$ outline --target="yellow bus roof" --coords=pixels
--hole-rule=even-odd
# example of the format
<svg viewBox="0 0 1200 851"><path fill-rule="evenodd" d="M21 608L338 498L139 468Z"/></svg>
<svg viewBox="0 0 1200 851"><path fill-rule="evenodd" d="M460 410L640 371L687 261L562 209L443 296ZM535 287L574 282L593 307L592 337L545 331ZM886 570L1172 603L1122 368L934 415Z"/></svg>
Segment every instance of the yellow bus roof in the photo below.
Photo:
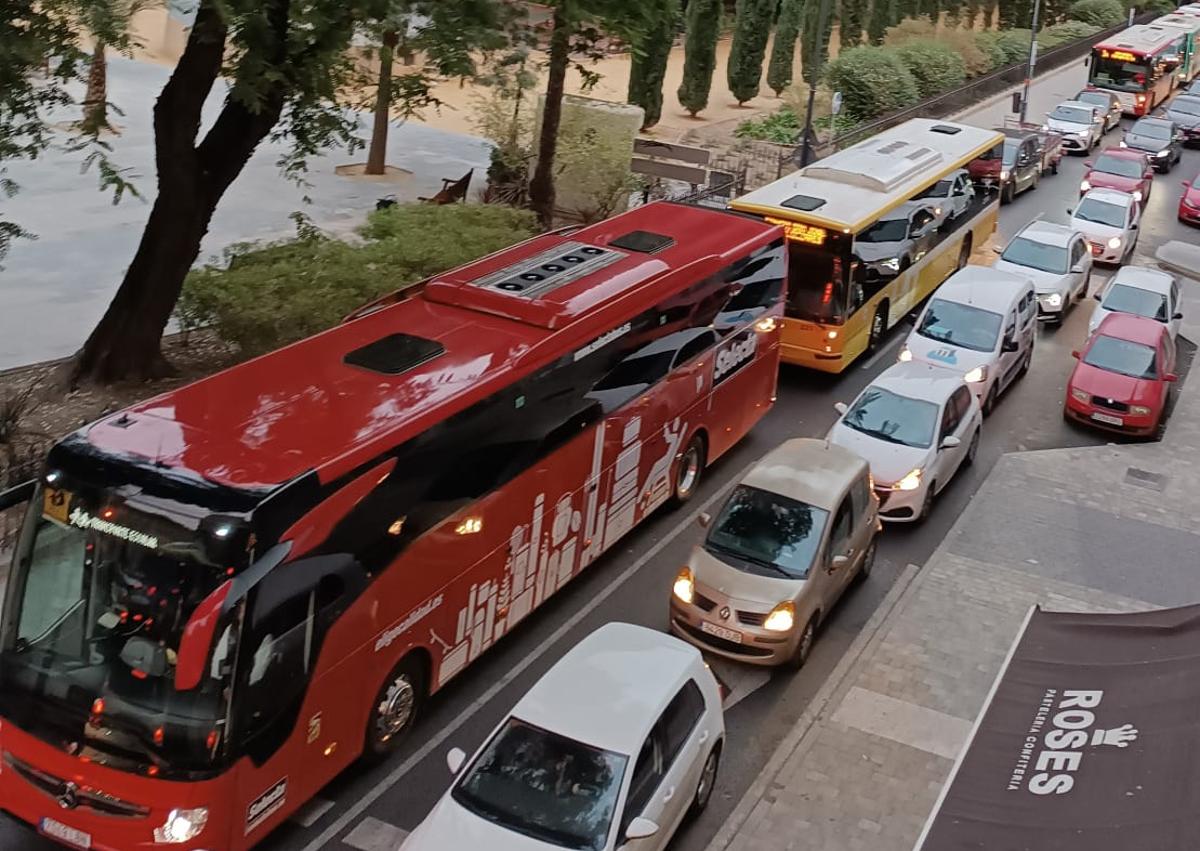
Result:
<svg viewBox="0 0 1200 851"><path fill-rule="evenodd" d="M732 201L730 206L735 210L814 224L855 234L929 186L1004 141L1001 132L948 121L915 118L878 134Z"/></svg>

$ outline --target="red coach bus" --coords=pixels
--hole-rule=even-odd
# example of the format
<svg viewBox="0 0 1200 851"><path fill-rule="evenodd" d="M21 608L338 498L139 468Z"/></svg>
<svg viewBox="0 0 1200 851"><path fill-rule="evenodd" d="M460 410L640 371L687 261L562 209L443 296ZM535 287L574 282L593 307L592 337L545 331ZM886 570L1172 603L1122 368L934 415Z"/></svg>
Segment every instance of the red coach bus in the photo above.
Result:
<svg viewBox="0 0 1200 851"><path fill-rule="evenodd" d="M547 234L430 280L415 294L368 308L334 329L103 419L56 444L41 478L5 493L0 507L30 500L0 619L0 807L45 835L77 848L117 851L164 847L223 851L250 848L357 757L385 757L413 723L425 701L660 505L693 495L705 465L725 453L774 402L786 259L781 230L735 214L660 202L584 229Z"/></svg>
<svg viewBox="0 0 1200 851"><path fill-rule="evenodd" d="M1179 30L1150 25L1136 25L1092 47L1088 81L1090 86L1111 91L1117 95L1126 114L1137 116L1147 115L1168 98L1178 79L1175 72L1185 52L1186 35Z"/></svg>

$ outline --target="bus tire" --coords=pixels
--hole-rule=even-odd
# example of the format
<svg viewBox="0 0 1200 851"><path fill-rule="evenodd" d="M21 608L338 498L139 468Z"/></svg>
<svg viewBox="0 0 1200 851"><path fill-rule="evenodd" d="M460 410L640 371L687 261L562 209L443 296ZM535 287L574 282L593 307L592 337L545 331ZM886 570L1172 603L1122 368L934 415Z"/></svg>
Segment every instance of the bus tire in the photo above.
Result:
<svg viewBox="0 0 1200 851"><path fill-rule="evenodd" d="M968 264L973 247L972 234L968 233L964 237L962 241L956 267L956 271L961 270Z"/></svg>
<svg viewBox="0 0 1200 851"><path fill-rule="evenodd" d="M410 653L401 660L384 681L372 705L365 732L363 759L368 765L381 762L394 753L414 725L427 698L428 680L427 667L416 653Z"/></svg>
<svg viewBox="0 0 1200 851"><path fill-rule="evenodd" d="M877 350L887 329L887 322L889 307L889 303L885 300L878 307L872 319L869 334L869 338L867 348L868 352L873 352Z"/></svg>
<svg viewBox="0 0 1200 851"><path fill-rule="evenodd" d="M707 446L702 432L697 432L691 438L677 461L672 477L672 486L671 505L677 507L689 502L697 491L705 467Z"/></svg>

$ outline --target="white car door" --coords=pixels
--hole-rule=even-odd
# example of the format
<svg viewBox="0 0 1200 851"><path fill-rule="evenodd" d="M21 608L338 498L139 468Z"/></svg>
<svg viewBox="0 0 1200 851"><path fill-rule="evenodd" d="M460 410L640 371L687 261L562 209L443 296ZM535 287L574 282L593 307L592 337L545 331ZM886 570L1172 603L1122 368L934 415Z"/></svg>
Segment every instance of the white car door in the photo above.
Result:
<svg viewBox="0 0 1200 851"><path fill-rule="evenodd" d="M1003 330L1001 348L997 361L998 375L996 380L998 389L1003 390L1012 379L1019 367L1019 363L1025 356L1025 348L1018 329L1020 319L1016 308L1010 310L1006 316ZM1015 351L1004 352L1005 343L1010 341L1016 343Z"/></svg>
<svg viewBox="0 0 1200 851"><path fill-rule="evenodd" d="M1135 244L1139 233L1140 225L1140 204L1134 202L1129 205L1127 215L1128 224L1126 238L1127 244ZM1132 256L1132 250L1129 255Z"/></svg>
<svg viewBox="0 0 1200 851"><path fill-rule="evenodd" d="M1090 247L1082 235L1077 235L1070 241L1070 270L1068 274L1068 293L1066 297L1072 296L1081 297L1086 294L1086 289L1092 265L1092 257ZM1064 311L1067 306L1064 301Z"/></svg>
<svg viewBox="0 0 1200 851"><path fill-rule="evenodd" d="M629 791L624 809L616 846L631 851L662 851L666 847L690 805L701 768L694 755L699 743L686 738L680 742L683 721L697 706L685 694L688 690L686 684L655 724L644 744L636 762ZM622 843L631 822L638 816L657 824L658 830L651 836ZM703 712L703 697L693 682L700 711Z"/></svg>
<svg viewBox="0 0 1200 851"><path fill-rule="evenodd" d="M689 678L665 710L661 722L666 750L668 784L676 787L671 801L676 804L672 823L661 825L665 844L675 832L690 808L699 784L705 760L714 743L710 741L710 732L701 724L705 710L705 700L698 684Z"/></svg>
<svg viewBox="0 0 1200 851"><path fill-rule="evenodd" d="M934 463L936 492L940 492L952 478L960 463L962 454L967 450L965 443L956 447L943 447L943 441L950 436L957 437L960 419L953 395L945 401L942 410L941 425L938 431L936 444L934 448L936 453Z"/></svg>

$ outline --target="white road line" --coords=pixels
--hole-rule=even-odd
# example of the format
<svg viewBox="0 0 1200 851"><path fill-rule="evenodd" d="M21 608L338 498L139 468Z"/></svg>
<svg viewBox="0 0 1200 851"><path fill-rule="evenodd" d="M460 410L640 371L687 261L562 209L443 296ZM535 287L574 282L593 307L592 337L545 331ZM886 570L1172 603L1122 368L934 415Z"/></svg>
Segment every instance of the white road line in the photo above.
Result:
<svg viewBox="0 0 1200 851"><path fill-rule="evenodd" d="M513 681L551 648L558 648L561 640L639 570L679 535L685 529L693 526L698 516L708 510L728 489L722 487L697 508L558 628L551 636L541 642L540 649L525 657L473 703L473 709L462 713L392 771L382 782L366 793L314 840L305 845L302 851L319 851L426 757L439 748L482 707L489 703ZM754 461L729 480L730 484L739 481L753 466ZM667 589L664 585L663 600L664 610L668 603Z"/></svg>
<svg viewBox="0 0 1200 851"><path fill-rule="evenodd" d="M362 851L397 851L401 842L407 837L408 832L386 822L381 821L372 817L367 817L346 837L344 844Z"/></svg>
<svg viewBox="0 0 1200 851"><path fill-rule="evenodd" d="M897 348L907 338L907 334L896 338L886 346L882 348L869 358L860 368L865 371L873 368L878 362L882 358L891 354L893 349ZM907 321L903 317L899 323Z"/></svg>

